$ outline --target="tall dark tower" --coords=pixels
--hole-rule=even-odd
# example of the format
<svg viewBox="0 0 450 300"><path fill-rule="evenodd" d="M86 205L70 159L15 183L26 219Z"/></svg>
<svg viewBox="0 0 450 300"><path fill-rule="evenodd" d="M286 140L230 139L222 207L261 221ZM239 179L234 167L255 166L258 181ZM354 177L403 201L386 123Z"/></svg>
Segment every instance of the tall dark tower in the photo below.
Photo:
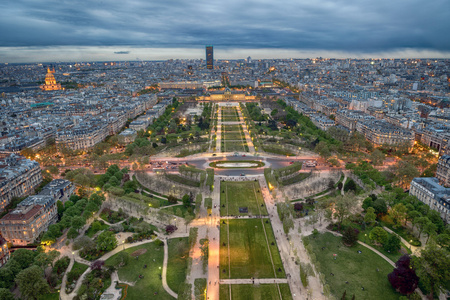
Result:
<svg viewBox="0 0 450 300"><path fill-rule="evenodd" d="M206 48L206 65L207 69L213 69L213 46L211 45L207 45Z"/></svg>

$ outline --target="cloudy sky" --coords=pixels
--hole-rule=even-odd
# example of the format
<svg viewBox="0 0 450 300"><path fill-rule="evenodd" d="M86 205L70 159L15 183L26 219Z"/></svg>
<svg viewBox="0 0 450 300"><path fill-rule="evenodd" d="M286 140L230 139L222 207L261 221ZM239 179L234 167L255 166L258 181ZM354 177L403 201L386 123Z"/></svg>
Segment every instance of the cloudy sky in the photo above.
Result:
<svg viewBox="0 0 450 300"><path fill-rule="evenodd" d="M450 0L278 0L229 0L225 1L209 0L122 0L6 0L0 2L0 62L42 61L107 60L187 58L203 58L205 44L214 44L216 58L244 58L249 55L256 58L333 56L340 57L394 56L399 57L450 57Z"/></svg>

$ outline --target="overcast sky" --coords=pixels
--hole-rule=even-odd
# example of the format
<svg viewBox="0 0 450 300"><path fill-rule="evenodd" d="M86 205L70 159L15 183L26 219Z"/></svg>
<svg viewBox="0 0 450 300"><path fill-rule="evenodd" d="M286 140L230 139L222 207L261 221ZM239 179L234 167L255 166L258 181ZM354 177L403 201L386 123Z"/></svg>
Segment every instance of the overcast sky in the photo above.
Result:
<svg viewBox="0 0 450 300"><path fill-rule="evenodd" d="M205 45L214 44L216 58L244 58L249 55L256 58L333 56L340 57L391 56L450 57L450 0L332 0L328 1L302 0L228 0L224 1L208 0L126 0L122 1L116 0L6 0L0 2L0 62L64 60L109 60L187 58L203 58Z"/></svg>

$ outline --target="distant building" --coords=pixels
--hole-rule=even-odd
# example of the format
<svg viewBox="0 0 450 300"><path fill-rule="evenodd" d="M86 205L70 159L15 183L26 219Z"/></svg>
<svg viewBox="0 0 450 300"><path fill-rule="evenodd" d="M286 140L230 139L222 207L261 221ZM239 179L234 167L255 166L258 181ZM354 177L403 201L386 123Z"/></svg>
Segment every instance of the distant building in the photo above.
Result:
<svg viewBox="0 0 450 300"><path fill-rule="evenodd" d="M206 65L207 69L213 69L214 67L213 63L214 59L213 54L213 46L211 45L207 46L206 47Z"/></svg>
<svg viewBox="0 0 450 300"><path fill-rule="evenodd" d="M450 187L450 155L442 155L439 159L438 163L437 164L436 176L439 180L440 184L446 187Z"/></svg>
<svg viewBox="0 0 450 300"><path fill-rule="evenodd" d="M411 149L414 142L414 134L411 130L407 130L397 126L391 124L383 120L359 120L356 125L356 130L364 135L366 139L370 141L376 147L384 145L382 144L391 145L400 145L407 144Z"/></svg>
<svg viewBox="0 0 450 300"><path fill-rule="evenodd" d="M4 210L6 206L10 203L13 197L22 197L34 192L34 190L42 181L42 176L40 166L38 162L30 160L15 154L9 155L0 160L0 210Z"/></svg>
<svg viewBox="0 0 450 300"><path fill-rule="evenodd" d="M7 213L4 217L0 219L0 232L5 239L15 245L26 245L34 242L41 234L47 230L49 226L57 221L57 208L55 199L51 196L43 195L35 195L28 197L20 203L14 210Z"/></svg>
<svg viewBox="0 0 450 300"><path fill-rule="evenodd" d="M75 186L71 181L63 179L54 179L43 188L39 194L39 195L48 196L52 196L55 200L56 201L66 202L74 192L75 190Z"/></svg>
<svg viewBox="0 0 450 300"><path fill-rule="evenodd" d="M423 178L414 178L411 183L410 188L409 194L415 196L419 199L418 200L428 205L432 209L439 212L441 216L446 223L450 223L450 188L446 188L440 185L438 179L434 177L425 177Z"/></svg>
<svg viewBox="0 0 450 300"><path fill-rule="evenodd" d="M49 69L48 67L47 72L45 79L45 84L41 85L40 88L45 91L49 91L60 90L62 89L61 84L58 84L53 74L54 73L54 69L53 71Z"/></svg>

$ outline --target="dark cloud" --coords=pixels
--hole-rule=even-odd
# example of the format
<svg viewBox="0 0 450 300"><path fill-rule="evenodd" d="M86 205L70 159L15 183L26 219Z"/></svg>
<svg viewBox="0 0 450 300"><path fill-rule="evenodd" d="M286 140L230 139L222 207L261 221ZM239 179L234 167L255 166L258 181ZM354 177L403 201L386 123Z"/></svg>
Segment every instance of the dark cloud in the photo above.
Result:
<svg viewBox="0 0 450 300"><path fill-rule="evenodd" d="M129 51L115 51L114 54L125 55L125 54L129 54L131 52Z"/></svg>
<svg viewBox="0 0 450 300"><path fill-rule="evenodd" d="M335 0L331 1L289 0L274 1L262 0L196 1L174 0L163 1L133 0L126 1L106 0L50 0L44 1L26 0L3 1L0 5L0 47L37 46L117 46L160 47L196 47L200 45L211 44L221 47L311 49L370 52L404 48L450 51L450 40L447 35L450 30L450 2L446 0L430 0L426 2L415 0Z"/></svg>

